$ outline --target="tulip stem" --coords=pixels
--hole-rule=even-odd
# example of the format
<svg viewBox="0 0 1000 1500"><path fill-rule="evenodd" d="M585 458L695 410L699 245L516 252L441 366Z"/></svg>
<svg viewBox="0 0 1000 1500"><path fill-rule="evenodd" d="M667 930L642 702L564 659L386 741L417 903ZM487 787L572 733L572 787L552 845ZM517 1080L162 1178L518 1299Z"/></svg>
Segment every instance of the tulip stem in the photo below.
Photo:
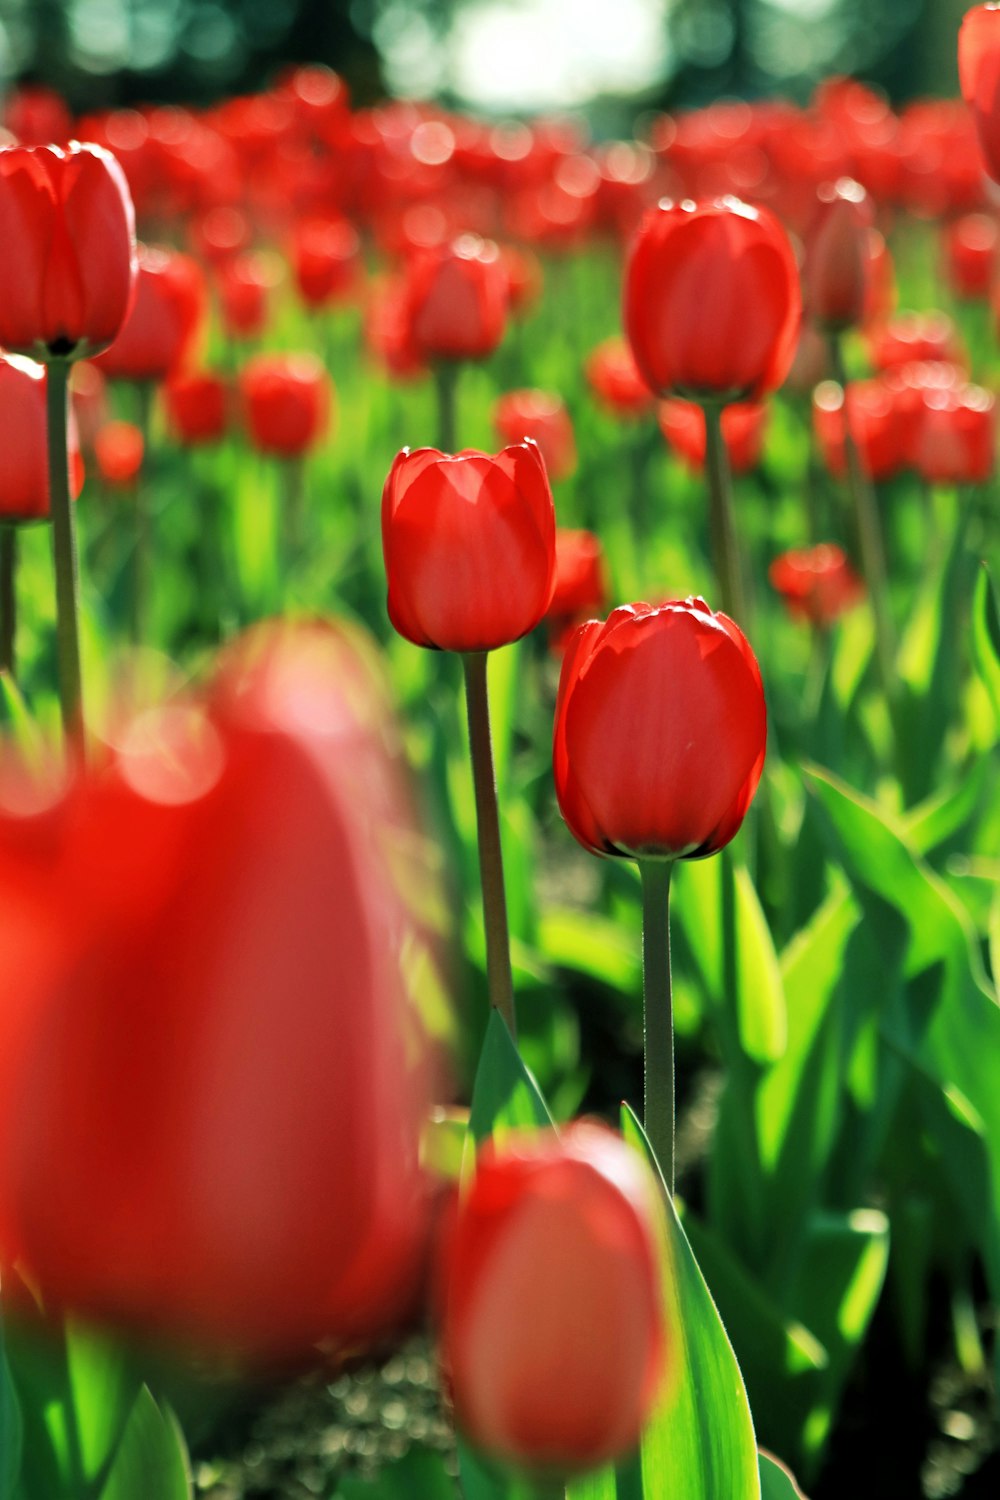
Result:
<svg viewBox="0 0 1000 1500"><path fill-rule="evenodd" d="M152 523L149 490L151 464L150 451L150 437L152 418L152 405L155 388L152 381L143 380L138 383L138 424L142 438L142 461L136 480L134 495L134 546L132 572L131 623L131 638L134 645L143 644L147 625Z"/></svg>
<svg viewBox="0 0 1000 1500"><path fill-rule="evenodd" d="M470 744L477 819L478 848L486 944L487 978L491 1005L501 1014L515 1040L517 1035L496 785L489 716L487 678L488 652L463 653Z"/></svg>
<svg viewBox="0 0 1000 1500"><path fill-rule="evenodd" d="M877 664L882 686L895 727L895 710L898 699L898 683L895 666L896 642L889 606L885 554L874 488L861 462L858 448L850 424L848 398L849 386L840 335L832 334L829 340L832 373L844 394L844 447L862 564L873 613Z"/></svg>
<svg viewBox="0 0 1000 1500"><path fill-rule="evenodd" d="M63 730L70 755L82 757L84 748L81 658L80 653L78 611L78 565L74 518L70 490L68 442L69 392L69 363L62 359L54 359L47 365L46 380L48 461L56 597L58 680Z"/></svg>
<svg viewBox="0 0 1000 1500"><path fill-rule="evenodd" d="M722 429L722 406L716 403L706 403L703 408L706 427L706 470L709 483L710 513L710 536L714 569L721 595L722 611L746 630L748 625L746 601L735 529L730 461Z"/></svg>
<svg viewBox="0 0 1000 1500"><path fill-rule="evenodd" d="M645 1129L671 1195L674 1190L675 1162L675 1082L669 926L669 893L673 861L641 860L639 864L643 897L644 1088L644 1121Z"/></svg>
<svg viewBox="0 0 1000 1500"><path fill-rule="evenodd" d="M0 672L5 672L15 679L16 597L15 585L17 554L17 535L15 526L1 525L0 530Z"/></svg>
<svg viewBox="0 0 1000 1500"><path fill-rule="evenodd" d="M452 454L456 453L457 415L457 390L460 367L458 360L440 359L434 363L434 377L437 399L438 421L438 448L442 453Z"/></svg>

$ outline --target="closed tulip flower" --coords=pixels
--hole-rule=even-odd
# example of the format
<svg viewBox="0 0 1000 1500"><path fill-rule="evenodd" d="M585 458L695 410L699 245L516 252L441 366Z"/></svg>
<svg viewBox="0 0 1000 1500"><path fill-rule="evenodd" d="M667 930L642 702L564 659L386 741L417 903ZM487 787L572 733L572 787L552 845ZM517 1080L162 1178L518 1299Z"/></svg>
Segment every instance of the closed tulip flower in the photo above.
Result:
<svg viewBox="0 0 1000 1500"><path fill-rule="evenodd" d="M787 551L770 563L769 581L783 599L791 617L821 627L827 627L864 597L864 585L841 547L825 542L809 549Z"/></svg>
<svg viewBox="0 0 1000 1500"><path fill-rule="evenodd" d="M964 384L958 387L931 389L924 392L924 407L914 437L912 456L917 472L930 484L942 485L983 483L993 474L996 461L996 405L994 396L978 385Z"/></svg>
<svg viewBox="0 0 1000 1500"><path fill-rule="evenodd" d="M501 1151L489 1146L480 1155L472 1187L458 1207L444 1256L441 1303L441 1352L458 1426L478 1450L511 1466L562 1478L600 1465L634 1448L661 1382L667 1350L658 1266L658 1210L653 1182L643 1163L625 1143L601 1127L579 1123L562 1134L508 1139Z"/></svg>
<svg viewBox="0 0 1000 1500"><path fill-rule="evenodd" d="M416 1157L423 1090L418 1032L403 999L401 956L412 928L397 880L399 842L415 838L394 800L389 728L363 662L346 637L315 627L255 633L230 659L207 703L153 710L117 732L115 754L79 777L48 812L10 811L11 785L0 785L0 939L10 959L0 1030L0 1258L20 1261L53 1304L204 1350L264 1357L304 1352L319 1336L353 1342L393 1325L419 1276L427 1207Z"/></svg>
<svg viewBox="0 0 1000 1500"><path fill-rule="evenodd" d="M794 355L801 313L801 296L795 259L786 233L770 212L728 198L705 204L663 202L647 213L640 225L627 267L624 300L625 330L637 364L648 384L660 395L676 394L701 402L756 400L782 384Z"/></svg>
<svg viewBox="0 0 1000 1500"><path fill-rule="evenodd" d="M4 246L4 283L0 309L0 344L4 349L44 361L53 358L86 358L104 349L117 338L129 314L136 280L136 247L133 206L124 175L114 156L97 146L74 143L66 147L11 147L0 150L0 241Z"/></svg>
<svg viewBox="0 0 1000 1500"><path fill-rule="evenodd" d="M228 424L230 394L228 384L222 377L208 371L177 373L166 381L163 393L169 425L177 440L187 446L198 446L219 441L225 434Z"/></svg>
<svg viewBox="0 0 1000 1500"><path fill-rule="evenodd" d="M646 416L654 411L656 399L639 370L628 344L620 338L610 338L593 350L586 362L585 371L588 382L595 395L605 407L618 416L626 418Z"/></svg>
<svg viewBox="0 0 1000 1500"><path fill-rule="evenodd" d="M359 235L347 220L310 218L296 225L292 243L292 255L296 284L303 301L311 308L318 308L349 297L358 284L361 266Z"/></svg>
<svg viewBox="0 0 1000 1500"><path fill-rule="evenodd" d="M699 858L721 849L737 833L760 780L766 748L766 708L758 664L740 628L724 615L713 613L702 599L694 598L657 607L642 603L616 608L604 623L592 621L581 627L564 656L555 719L554 768L556 791L563 816L577 839L594 853L645 859Z"/></svg>
<svg viewBox="0 0 1000 1500"><path fill-rule="evenodd" d="M544 616L552 594L555 559L555 513L544 463L536 443L529 442L508 446L495 456L469 450L451 456L430 448L401 450L385 482L382 501L382 539L388 585L388 612L395 629L414 644L462 652L482 652L507 644L532 630Z"/></svg>
<svg viewBox="0 0 1000 1500"><path fill-rule="evenodd" d="M322 363L311 354L259 355L250 360L239 378L246 428L252 444L261 451L287 458L299 457L315 446L328 430L332 408L332 385Z"/></svg>
<svg viewBox="0 0 1000 1500"><path fill-rule="evenodd" d="M407 304L413 345L426 359L480 359L492 354L504 335L508 303L508 276L496 244L473 235L464 235L452 242L414 255L407 271Z"/></svg>
<svg viewBox="0 0 1000 1500"><path fill-rule="evenodd" d="M862 468L871 478L880 481L890 478L905 467L908 457L908 426L890 387L881 380L852 381L847 392L836 382L824 381L815 390L813 404L814 428L825 463L835 477L842 478L847 472L845 438L848 419Z"/></svg>
<svg viewBox="0 0 1000 1500"><path fill-rule="evenodd" d="M812 319L825 331L836 332L859 325L867 312L872 276L870 242L873 215L870 201L861 184L845 178L819 189L817 207L805 240L805 256L802 276L805 305Z"/></svg>
<svg viewBox="0 0 1000 1500"><path fill-rule="evenodd" d="M554 393L528 389L509 392L499 397L494 406L493 421L497 435L503 443L516 443L528 438L537 443L543 457L550 480L556 483L572 474L576 466L576 448L572 423L564 402Z"/></svg>
<svg viewBox="0 0 1000 1500"><path fill-rule="evenodd" d="M4 454L0 470L0 523L46 520L50 514L48 469L46 446L46 373L43 365L15 356L0 359L0 448ZM83 480L83 467L80 455L75 421L69 425L69 452L71 487L74 497L79 494Z"/></svg>
<svg viewBox="0 0 1000 1500"><path fill-rule="evenodd" d="M1000 6L990 3L976 6L965 15L958 36L958 60L961 91L971 113L987 168L994 179L1000 181Z"/></svg>
<svg viewBox="0 0 1000 1500"><path fill-rule="evenodd" d="M944 267L950 285L959 297L969 300L984 300L990 297L1000 249L1000 226L995 218L986 214L976 213L965 215L946 226L943 233Z"/></svg>
<svg viewBox="0 0 1000 1500"><path fill-rule="evenodd" d="M184 364L201 332L207 311L207 291L203 271L191 257L172 250L142 247L139 260L139 274L134 306L121 334L98 362L104 373L110 377L138 381L161 381Z"/></svg>
<svg viewBox="0 0 1000 1500"><path fill-rule="evenodd" d="M760 460L768 417L767 407L762 403L735 403L726 406L722 413L721 426L733 474L747 473L756 467ZM659 412L660 428L670 447L696 471L704 469L706 454L706 425L704 411L694 403L678 400L669 400L661 404Z"/></svg>
<svg viewBox="0 0 1000 1500"><path fill-rule="evenodd" d="M607 600L607 582L604 552L600 539L589 530L559 528L556 534L556 561L554 587L546 618L551 649L561 653L578 624L604 607Z"/></svg>

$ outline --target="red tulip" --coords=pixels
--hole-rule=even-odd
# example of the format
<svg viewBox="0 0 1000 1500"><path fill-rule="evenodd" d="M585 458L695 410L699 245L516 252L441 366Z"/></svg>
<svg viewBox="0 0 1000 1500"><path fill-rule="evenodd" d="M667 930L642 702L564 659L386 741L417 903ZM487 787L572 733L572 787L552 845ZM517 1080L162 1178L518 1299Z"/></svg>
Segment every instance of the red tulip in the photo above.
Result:
<svg viewBox="0 0 1000 1500"><path fill-rule="evenodd" d="M294 355L264 354L256 356L247 363L240 377L240 387L247 431L253 445L262 451L289 458L300 456L318 443L328 430L332 410L333 388L325 369L316 357L304 353Z"/></svg>
<svg viewBox="0 0 1000 1500"><path fill-rule="evenodd" d="M867 311L871 278L870 232L873 216L871 204L863 188L851 179L844 178L819 189L817 208L805 240L805 256L802 276L805 305L812 319L824 330L836 332L860 324Z"/></svg>
<svg viewBox="0 0 1000 1500"><path fill-rule="evenodd" d="M66 104L58 92L41 85L22 84L10 91L5 100L3 111L3 124L16 138L19 144L26 146L66 145L73 134L72 117Z"/></svg>
<svg viewBox="0 0 1000 1500"><path fill-rule="evenodd" d="M0 242L4 247L4 282L0 310L0 344L4 349L41 359L89 357L115 341L127 318L135 290L136 248L132 201L121 168L113 156L98 146L74 143L68 147L0 148Z"/></svg>
<svg viewBox="0 0 1000 1500"><path fill-rule="evenodd" d="M768 210L752 208L732 198L699 205L664 201L643 217L626 271L624 306L625 329L637 364L648 384L661 395L678 394L696 401L755 400L782 384L794 355L801 313L801 297L794 255L786 233Z"/></svg>
<svg viewBox="0 0 1000 1500"><path fill-rule="evenodd" d="M864 594L864 585L839 546L825 543L806 550L786 552L772 562L769 569L769 578L774 588L783 598L792 617L820 626L827 626L860 601Z"/></svg>
<svg viewBox="0 0 1000 1500"><path fill-rule="evenodd" d="M1000 227L994 217L980 213L965 215L946 226L943 233L944 265L949 284L960 297L970 300L987 299L991 292L1000 249Z"/></svg>
<svg viewBox="0 0 1000 1500"><path fill-rule="evenodd" d="M517 1467L564 1477L616 1458L635 1446L662 1379L666 1341L658 1265L658 1206L653 1182L637 1154L603 1127L579 1123L562 1133L507 1139L501 1151L489 1145L479 1156L474 1183L459 1205L445 1250L441 1304L441 1352L458 1424L471 1443L487 1455Z"/></svg>
<svg viewBox="0 0 1000 1500"><path fill-rule="evenodd" d="M47 458L46 373L43 365L15 356L0 358L0 450L4 454L0 472L0 521L7 523L48 519L49 513L49 483ZM74 498L79 494L83 480L83 466L80 456L75 420L69 426L69 447L71 486Z"/></svg>
<svg viewBox="0 0 1000 1500"><path fill-rule="evenodd" d="M100 368L110 377L139 381L161 381L182 366L200 335L207 310L207 295L203 271L193 259L179 252L142 247L139 259L139 273L135 302L131 313L120 335L99 361Z"/></svg>
<svg viewBox="0 0 1000 1500"><path fill-rule="evenodd" d="M571 419L561 398L550 392L529 389L509 392L498 398L493 408L493 423L498 438L504 443L515 444L529 438L537 443L543 457L550 480L556 483L572 474L576 466L576 447Z"/></svg>
<svg viewBox="0 0 1000 1500"><path fill-rule="evenodd" d="M507 316L508 277L496 245L472 235L464 235L451 243L414 255L407 271L407 303L413 344L425 358L478 359L490 355L502 340Z"/></svg>
<svg viewBox="0 0 1000 1500"><path fill-rule="evenodd" d="M832 381L825 381L815 390L813 406L814 428L827 466L834 477L843 477L847 471L845 443L845 412L862 467L875 481L890 478L904 467L908 457L907 426L888 386L880 380L851 381L845 402L843 387Z"/></svg>
<svg viewBox="0 0 1000 1500"><path fill-rule="evenodd" d="M621 417L640 417L652 413L657 400L639 370L628 344L621 338L609 338L593 350L586 362L585 371L588 382L595 395L610 410Z"/></svg>
<svg viewBox="0 0 1000 1500"><path fill-rule="evenodd" d="M606 569L603 548L599 539L590 531L559 528L556 533L556 554L554 587L546 618L552 650L562 652L574 628L586 618L598 612L605 606L607 598Z"/></svg>
<svg viewBox="0 0 1000 1500"><path fill-rule="evenodd" d="M885 370L898 365L922 361L936 361L957 362L961 357L961 343L952 319L939 310L920 313L901 313L890 322L873 331L869 340L871 358L876 370Z"/></svg>
<svg viewBox="0 0 1000 1500"><path fill-rule="evenodd" d="M177 440L185 445L192 446L217 442L224 436L228 425L230 393L226 381L218 375L206 371L176 374L168 379L164 387L164 397L169 424Z"/></svg>
<svg viewBox="0 0 1000 1500"><path fill-rule="evenodd" d="M267 327L270 311L270 298L277 279L274 267L267 258L248 251L219 267L218 284L221 317L225 333L232 339L252 339L260 337Z"/></svg>
<svg viewBox="0 0 1000 1500"><path fill-rule="evenodd" d="M142 468L145 446L142 432L137 426L126 421L110 421L95 434L94 455L100 476L109 487L117 489L129 489L134 486Z"/></svg>
<svg viewBox="0 0 1000 1500"><path fill-rule="evenodd" d="M724 408L721 419L722 433L728 450L730 466L734 474L747 473L756 467L760 459L768 416L767 407L762 403L732 403ZM659 409L660 428L670 447L697 471L702 471L705 463L707 439L704 410L692 402L670 400L662 403Z"/></svg>
<svg viewBox="0 0 1000 1500"><path fill-rule="evenodd" d="M0 943L8 961L0 1028L0 1259L20 1261L53 1304L207 1348L262 1355L304 1350L319 1336L354 1342L392 1324L412 1295L427 1214L417 1156L422 1091L419 1036L404 1004L402 955L411 939L397 860L415 834L396 791L400 768L388 759L391 725L361 653L346 635L304 626L256 633L232 656L207 706L154 709L116 736L117 753L84 775L49 812L10 812L11 786L0 787Z"/></svg>
<svg viewBox="0 0 1000 1500"><path fill-rule="evenodd" d="M405 285L397 278L386 278L375 282L365 311L364 328L365 342L370 353L384 365L390 375L399 380L413 379L427 372L426 360L413 341Z"/></svg>
<svg viewBox="0 0 1000 1500"><path fill-rule="evenodd" d="M96 434L109 418L107 379L92 361L78 361L73 365L70 378L70 391L72 410L78 426L81 444L85 451L92 450Z"/></svg>
<svg viewBox="0 0 1000 1500"><path fill-rule="evenodd" d="M344 219L314 218L299 222L294 233L292 245L292 257L297 287L304 302L310 307L321 307L350 295L357 285L360 271L360 239L354 227Z"/></svg>
<svg viewBox="0 0 1000 1500"><path fill-rule="evenodd" d="M721 849L737 833L761 777L766 747L766 710L760 673L753 652L739 628L724 615L713 613L700 598L653 607L644 603L619 607L605 621L584 624L566 650L559 687L554 734L554 774L560 810L575 837L594 853L636 858L699 858Z"/></svg>
<svg viewBox="0 0 1000 1500"><path fill-rule="evenodd" d="M996 460L996 404L993 396L978 385L963 384L956 387L925 390L923 409L913 448L913 462L919 474L930 484L968 484L986 482L994 472Z"/></svg>
<svg viewBox="0 0 1000 1500"><path fill-rule="evenodd" d="M544 463L536 443L527 442L507 447L495 456L469 450L450 456L431 448L404 449L395 459L385 484L382 500L382 539L388 585L388 613L396 631L417 645L464 652L486 651L514 641L535 627L544 616L552 594L555 560L555 512Z"/></svg>
<svg viewBox="0 0 1000 1500"><path fill-rule="evenodd" d="M991 176L1000 181L1000 6L990 3L976 6L965 15L958 36L958 59L961 90L974 122L981 149Z"/></svg>

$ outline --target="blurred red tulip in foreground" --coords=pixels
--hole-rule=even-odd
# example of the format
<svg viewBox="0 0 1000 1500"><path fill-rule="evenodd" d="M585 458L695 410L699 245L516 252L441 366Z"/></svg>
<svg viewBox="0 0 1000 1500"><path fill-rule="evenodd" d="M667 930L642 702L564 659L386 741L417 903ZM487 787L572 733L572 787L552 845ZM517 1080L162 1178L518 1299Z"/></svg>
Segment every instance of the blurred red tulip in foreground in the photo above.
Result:
<svg viewBox="0 0 1000 1500"><path fill-rule="evenodd" d="M534 628L545 615L552 593L555 562L555 514L545 466L535 442L510 445L495 456L469 450L451 456L432 448L405 449L396 457L385 483L382 501L382 538L388 586L388 612L395 629L414 644L463 652L485 651L510 643Z"/></svg>
<svg viewBox="0 0 1000 1500"><path fill-rule="evenodd" d="M699 858L721 849L736 834L756 790L765 761L766 709L759 667L745 636L731 620L695 598L655 607L642 603L617 608L606 621L583 624L567 648L559 687L554 736L554 775L560 809L574 836L594 853L637 858Z"/></svg>
<svg viewBox="0 0 1000 1500"><path fill-rule="evenodd" d="M113 343L128 317L136 284L136 244L132 201L121 167L112 155L98 146L74 143L68 147L11 147L0 150L0 243L4 245L3 295L0 299L0 344L5 350L38 358L87 358Z"/></svg>
<svg viewBox="0 0 1000 1500"><path fill-rule="evenodd" d="M755 400L778 387L786 376L795 351L801 314L801 296L795 259L786 232L770 212L729 198L704 204L662 202L646 214L639 227L625 276L624 325L637 365L650 386L660 395L679 394L690 400L732 401Z"/></svg>
<svg viewBox="0 0 1000 1500"><path fill-rule="evenodd" d="M634 1447L660 1385L667 1349L659 1268L656 1187L644 1163L623 1141L601 1126L577 1124L563 1133L508 1139L500 1149L489 1146L479 1155L474 1183L458 1206L443 1260L441 1353L459 1427L471 1443L486 1454L517 1467L561 1477L599 1466Z"/></svg>
<svg viewBox="0 0 1000 1500"><path fill-rule="evenodd" d="M399 855L415 838L387 749L391 727L365 661L347 633L316 627L259 628L233 650L207 703L150 710L116 735L116 747L44 811L25 804L23 784L0 782L0 940L6 975L0 1025L0 1259L19 1259L50 1303L211 1350L265 1356L298 1352L320 1337L353 1342L386 1328L405 1311L421 1272L427 1205L416 1153L425 1086L416 1022L404 1003L402 955L411 929Z"/></svg>

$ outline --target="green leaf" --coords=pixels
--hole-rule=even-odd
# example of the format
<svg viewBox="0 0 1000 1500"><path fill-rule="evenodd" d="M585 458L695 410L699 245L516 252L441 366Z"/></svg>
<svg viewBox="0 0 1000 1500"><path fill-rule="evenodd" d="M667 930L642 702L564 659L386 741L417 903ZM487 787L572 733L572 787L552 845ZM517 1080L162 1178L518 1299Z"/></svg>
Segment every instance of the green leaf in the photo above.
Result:
<svg viewBox="0 0 1000 1500"><path fill-rule="evenodd" d="M619 1493L614 1468L604 1468L572 1481L566 1488L566 1500L619 1500Z"/></svg>
<svg viewBox="0 0 1000 1500"><path fill-rule="evenodd" d="M972 630L973 654L977 670L991 701L998 728L1000 730L1000 611L988 568L984 563L979 572L974 596Z"/></svg>
<svg viewBox="0 0 1000 1500"><path fill-rule="evenodd" d="M785 1466L762 1450L759 1455L759 1462L762 1500L805 1500L803 1493L796 1483L791 1473Z"/></svg>
<svg viewBox="0 0 1000 1500"><path fill-rule="evenodd" d="M555 908L543 912L539 920L538 939L541 952L552 965L573 971L605 985L624 996L638 996L641 992L641 963L639 945L625 938L619 923L599 914L568 908Z"/></svg>
<svg viewBox="0 0 1000 1500"><path fill-rule="evenodd" d="M339 1481L335 1500L457 1500L457 1491L454 1479L447 1473L442 1455L414 1447L399 1461L384 1467L373 1480L347 1476Z"/></svg>
<svg viewBox="0 0 1000 1500"><path fill-rule="evenodd" d="M6 672L0 672L0 723L9 729L13 741L29 766L37 767L44 763L45 742L41 729L33 717L15 680Z"/></svg>
<svg viewBox="0 0 1000 1500"><path fill-rule="evenodd" d="M685 1500L760 1500L760 1481L753 1425L744 1385L733 1349L665 1186L667 1242L663 1268L666 1319L672 1352L671 1366L657 1407L644 1432L641 1453L645 1497L683 1496ZM659 1170L641 1126L628 1106L622 1107L622 1127L626 1139L644 1152L655 1170Z"/></svg>
<svg viewBox="0 0 1000 1500"><path fill-rule="evenodd" d="M86 1479L91 1482L110 1462L136 1403L140 1383L125 1355L123 1345L74 1320L67 1320L65 1327L66 1368L83 1472Z"/></svg>
<svg viewBox="0 0 1000 1500"><path fill-rule="evenodd" d="M492 1135L501 1135L508 1130L551 1127L552 1119L537 1084L523 1062L499 1012L492 1009L473 1089L469 1123L470 1134L480 1144Z"/></svg>
<svg viewBox="0 0 1000 1500"><path fill-rule="evenodd" d="M167 1500L190 1500L191 1486L187 1454L182 1435L170 1409L161 1410L147 1387L142 1386L135 1401L112 1467L97 1500Z"/></svg>
<svg viewBox="0 0 1000 1500"><path fill-rule="evenodd" d="M0 1318L0 1500L13 1500L20 1476L23 1438L23 1425L19 1403L7 1359L2 1318Z"/></svg>

